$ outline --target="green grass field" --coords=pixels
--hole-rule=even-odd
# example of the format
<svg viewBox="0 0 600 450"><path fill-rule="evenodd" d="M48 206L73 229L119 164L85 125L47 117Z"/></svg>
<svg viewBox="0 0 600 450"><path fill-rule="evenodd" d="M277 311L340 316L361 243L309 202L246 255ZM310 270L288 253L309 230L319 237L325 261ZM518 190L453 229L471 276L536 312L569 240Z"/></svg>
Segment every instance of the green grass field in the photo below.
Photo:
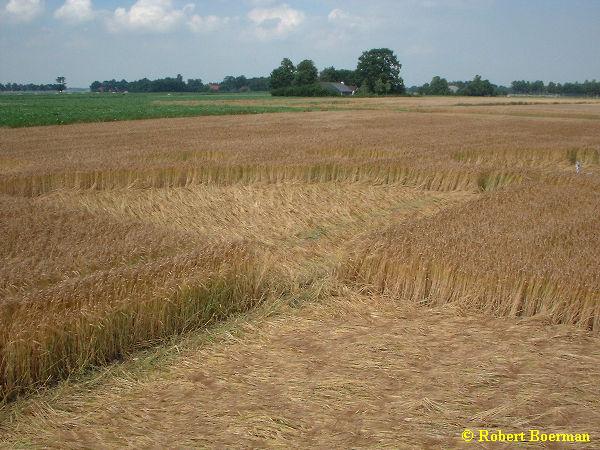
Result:
<svg viewBox="0 0 600 450"><path fill-rule="evenodd" d="M295 112L316 109L322 109L303 106L288 106L277 103L270 104L272 98L269 93L224 94L159 93L139 94L82 93L62 94L53 93L49 94L8 94L0 95L0 127L20 127L91 122L102 122L139 119L183 117L209 115L253 114L279 112ZM251 100L248 104L241 103L228 104L233 100Z"/></svg>

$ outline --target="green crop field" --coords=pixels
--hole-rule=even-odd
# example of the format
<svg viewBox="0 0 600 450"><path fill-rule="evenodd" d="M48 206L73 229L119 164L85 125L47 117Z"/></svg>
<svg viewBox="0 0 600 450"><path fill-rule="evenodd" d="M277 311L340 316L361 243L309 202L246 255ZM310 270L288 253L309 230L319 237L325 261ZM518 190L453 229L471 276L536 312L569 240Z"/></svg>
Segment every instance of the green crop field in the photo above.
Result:
<svg viewBox="0 0 600 450"><path fill-rule="evenodd" d="M184 117L206 115L257 114L262 113L314 110L314 108L303 106L288 106L276 101L267 93L231 94L218 94L214 95L186 93L113 94L109 93L95 94L97 93L67 94L48 93L50 94L6 94L0 96L0 127L18 127L93 122L101 122L138 119Z"/></svg>

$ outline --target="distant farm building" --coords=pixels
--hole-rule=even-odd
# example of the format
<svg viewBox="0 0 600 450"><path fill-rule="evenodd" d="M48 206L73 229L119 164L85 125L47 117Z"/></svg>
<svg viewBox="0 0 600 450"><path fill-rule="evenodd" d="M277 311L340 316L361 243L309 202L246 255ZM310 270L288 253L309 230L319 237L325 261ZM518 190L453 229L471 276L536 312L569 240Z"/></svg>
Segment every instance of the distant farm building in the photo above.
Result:
<svg viewBox="0 0 600 450"><path fill-rule="evenodd" d="M220 88L220 85L217 83L210 83L209 86L210 91L213 92L219 92Z"/></svg>
<svg viewBox="0 0 600 450"><path fill-rule="evenodd" d="M354 95L358 88L359 87L348 85L342 82L320 82L320 86L328 90L333 91L343 96L347 96Z"/></svg>
<svg viewBox="0 0 600 450"><path fill-rule="evenodd" d="M459 90L460 88L458 86L454 85L449 85L448 88L452 94L456 94Z"/></svg>

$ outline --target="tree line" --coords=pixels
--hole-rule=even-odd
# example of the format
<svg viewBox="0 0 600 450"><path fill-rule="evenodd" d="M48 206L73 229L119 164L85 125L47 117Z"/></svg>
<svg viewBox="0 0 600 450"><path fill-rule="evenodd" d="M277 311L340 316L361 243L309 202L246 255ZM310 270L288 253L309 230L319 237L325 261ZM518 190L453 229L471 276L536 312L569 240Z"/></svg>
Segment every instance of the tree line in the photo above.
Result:
<svg viewBox="0 0 600 450"><path fill-rule="evenodd" d="M63 92L66 88L66 80L64 76L60 76L56 78L55 83L49 84L39 84L29 83L25 84L15 83L9 82L5 84L0 83L0 92L5 91L11 92L32 91L56 91Z"/></svg>
<svg viewBox="0 0 600 450"><path fill-rule="evenodd" d="M247 78L243 75L239 76L226 76L219 84L219 92L246 92L250 91L255 92L268 91L270 87L270 79L267 77L257 77Z"/></svg>
<svg viewBox="0 0 600 450"><path fill-rule="evenodd" d="M216 90L223 92L233 92L266 91L269 89L269 80L265 77L259 77L247 78L244 76L227 76L221 83L214 83L204 84L201 79L189 79L185 81L180 73L175 77L169 77L152 80L145 78L134 81L121 80L95 81L90 85L91 92L136 92L140 93L157 92L209 92Z"/></svg>
<svg viewBox="0 0 600 450"><path fill-rule="evenodd" d="M512 94L521 95L554 95L577 96L600 96L600 82L595 80L582 82L576 82L560 83L550 82L546 85L543 81L513 81L510 87L492 84L489 80L484 80L478 75L471 81L453 81L449 82L444 78L437 76L433 77L430 83L426 83L420 86L413 86L407 90L409 93L422 95L443 95L482 96L504 96Z"/></svg>
<svg viewBox="0 0 600 450"><path fill-rule="evenodd" d="M324 86L319 82L339 82L357 88L356 93L366 95L411 94L444 96L448 95L473 96L540 95L589 96L600 97L600 81L569 82L563 83L536 81L513 81L509 87L494 84L478 75L468 81L449 81L437 75L429 83L405 89L400 73L401 65L392 51L388 49L373 49L362 53L356 69L337 69L331 66L318 71L313 61L304 59L296 67L289 58L284 58L279 67L273 70L270 77L226 76L221 82L205 84L201 79L189 79L185 81L181 75L153 80L146 78L130 82L125 80L94 81L90 86L92 92L208 92L216 90L228 93L270 91L274 95L315 96L340 95ZM66 87L65 76L56 77L55 83L46 84L0 83L0 92L24 92L64 91Z"/></svg>
<svg viewBox="0 0 600 450"><path fill-rule="evenodd" d="M587 80L583 82L569 82L562 84L560 83L550 82L546 85L543 81L522 81L513 81L511 85L511 91L515 94L538 95L565 95L588 96L600 96L600 81L592 80Z"/></svg>
<svg viewBox="0 0 600 450"><path fill-rule="evenodd" d="M23 84L9 82L5 84L0 83L0 91L12 91L16 92L27 91L59 91L59 84L35 84L31 83Z"/></svg>
<svg viewBox="0 0 600 450"><path fill-rule="evenodd" d="M476 75L473 80L467 81L456 81L448 82L446 79L436 75L431 81L420 86L413 86L408 90L411 94L445 96L451 95L470 96L489 96L506 95L509 93L507 88L493 84L488 79L483 79L480 75Z"/></svg>

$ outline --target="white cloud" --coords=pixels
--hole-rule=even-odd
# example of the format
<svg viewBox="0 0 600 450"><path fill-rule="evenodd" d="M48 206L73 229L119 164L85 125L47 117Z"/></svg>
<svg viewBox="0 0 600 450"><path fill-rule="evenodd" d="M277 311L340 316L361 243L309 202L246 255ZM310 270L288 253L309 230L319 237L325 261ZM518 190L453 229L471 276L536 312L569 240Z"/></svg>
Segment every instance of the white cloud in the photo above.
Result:
<svg viewBox="0 0 600 450"><path fill-rule="evenodd" d="M331 51L341 45L347 48L349 45L358 46L362 46L364 42L370 40L373 34L379 30L383 29L382 19L372 12L364 13L360 15L354 14L339 8L335 8L328 13L326 22L323 22L316 36L316 41L315 45L324 50Z"/></svg>
<svg viewBox="0 0 600 450"><path fill-rule="evenodd" d="M54 16L55 18L72 23L78 23L88 21L94 19L94 13L91 0L66 0L64 4L60 8L55 11Z"/></svg>
<svg viewBox="0 0 600 450"><path fill-rule="evenodd" d="M16 22L28 22L33 20L43 12L44 8L43 0L10 0L6 6L5 11L9 17L13 18Z"/></svg>
<svg viewBox="0 0 600 450"><path fill-rule="evenodd" d="M188 24L189 29L193 32L198 33L206 33L214 31L219 29L226 25L230 20L228 17L220 17L212 15L206 16L202 16L195 14L189 19Z"/></svg>
<svg viewBox="0 0 600 450"><path fill-rule="evenodd" d="M328 21L333 24L344 27L348 28L365 27L371 22L370 18L353 15L341 9L336 8L331 11L328 15Z"/></svg>
<svg viewBox="0 0 600 450"><path fill-rule="evenodd" d="M189 4L182 9L176 9L173 5L172 0L137 0L129 10L120 7L115 10L113 15L109 20L108 24L111 31L129 30L140 31L168 32L172 30L183 22L186 17L193 9L195 5Z"/></svg>
<svg viewBox="0 0 600 450"><path fill-rule="evenodd" d="M340 9L333 9L328 15L328 20L332 22L339 21L337 20L342 20L349 15L342 10Z"/></svg>
<svg viewBox="0 0 600 450"><path fill-rule="evenodd" d="M270 8L256 8L249 11L248 18L255 26L254 32L258 38L265 39L282 37L288 34L300 26L305 21L305 15L302 11L294 9L285 4Z"/></svg>

